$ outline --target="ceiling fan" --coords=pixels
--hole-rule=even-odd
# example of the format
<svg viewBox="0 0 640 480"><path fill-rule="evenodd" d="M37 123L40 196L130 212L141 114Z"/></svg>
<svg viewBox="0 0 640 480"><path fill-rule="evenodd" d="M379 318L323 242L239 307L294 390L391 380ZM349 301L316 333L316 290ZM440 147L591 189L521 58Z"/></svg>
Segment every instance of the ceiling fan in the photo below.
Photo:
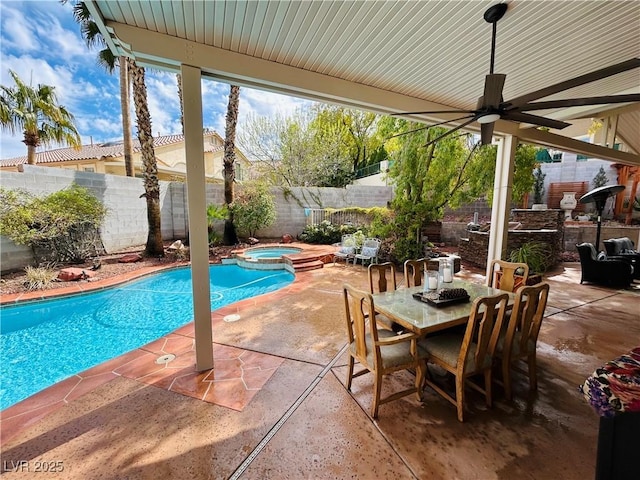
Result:
<svg viewBox="0 0 640 480"><path fill-rule="evenodd" d="M640 58L636 58L552 85L507 101L503 101L502 93L506 78L505 74L494 73L497 22L503 17L508 7L506 3L499 3L488 8L484 14L484 20L492 25L491 53L490 70L485 79L483 96L479 98L476 110L453 110L406 112L392 114L393 116L427 114L462 113L463 117L438 123L400 134L401 135L435 126L457 121L464 120L461 124L429 141L425 146L432 144L476 121L481 125L481 145L491 144L495 121L500 119L557 129L563 129L571 124L564 122L524 112L567 107L632 102L640 102L640 94L632 94L591 97L536 102L535 100L620 73L640 67Z"/></svg>

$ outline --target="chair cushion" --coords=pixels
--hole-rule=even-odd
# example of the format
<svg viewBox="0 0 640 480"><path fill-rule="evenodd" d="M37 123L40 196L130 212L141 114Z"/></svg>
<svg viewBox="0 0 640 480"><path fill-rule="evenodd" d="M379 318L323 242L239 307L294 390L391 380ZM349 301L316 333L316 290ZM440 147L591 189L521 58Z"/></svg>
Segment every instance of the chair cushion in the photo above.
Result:
<svg viewBox="0 0 640 480"><path fill-rule="evenodd" d="M339 249L338 253L346 255L350 255L355 253L355 247L351 246L343 246Z"/></svg>
<svg viewBox="0 0 640 480"><path fill-rule="evenodd" d="M520 344L522 336L522 332L516 331L514 335L511 356L517 357L522 355L526 355L534 351L536 347L535 343L532 339L528 339L527 344L527 352L520 352ZM498 340L496 347L496 353L501 354L504 350L505 336L506 335L502 334L507 332L502 332Z"/></svg>
<svg viewBox="0 0 640 480"><path fill-rule="evenodd" d="M362 257L374 257L377 255L377 251L378 249L374 247L363 247L361 253Z"/></svg>
<svg viewBox="0 0 640 480"><path fill-rule="evenodd" d="M446 333L430 337L428 336L419 342L419 346L423 348L430 357L435 357L456 368L458 363L458 359L463 341L463 335ZM465 366L465 372L479 371L491 365L491 357L487 355L483 360L480 365L475 366L475 353L478 346L472 342L469 348Z"/></svg>
<svg viewBox="0 0 640 480"><path fill-rule="evenodd" d="M391 368L413 362L413 357L410 350L411 341L407 341L396 344L383 346L380 347L382 362L383 369ZM375 354L373 348L373 342L370 333L366 333L365 342L367 346L367 356L366 360L368 365L373 367L375 363ZM379 329L378 334L379 338L396 337L395 332ZM351 354L355 356L356 350L355 342L352 342L349 347ZM423 356L424 359L424 351Z"/></svg>

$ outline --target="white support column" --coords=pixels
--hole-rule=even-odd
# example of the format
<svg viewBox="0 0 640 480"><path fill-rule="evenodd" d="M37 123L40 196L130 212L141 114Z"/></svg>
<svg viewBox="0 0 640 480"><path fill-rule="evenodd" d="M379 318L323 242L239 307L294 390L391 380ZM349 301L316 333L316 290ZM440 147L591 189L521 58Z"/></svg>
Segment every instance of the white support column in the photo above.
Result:
<svg viewBox="0 0 640 480"><path fill-rule="evenodd" d="M182 64L181 69L183 92L187 190L189 225L189 235L193 292L196 359L196 370L201 371L214 368L213 359L210 292L208 236L206 209L206 192L203 135L201 69Z"/></svg>
<svg viewBox="0 0 640 480"><path fill-rule="evenodd" d="M512 196L514 163L515 153L519 138L509 135L499 141L497 152L492 211L487 263L487 278L490 273L490 262L494 259L501 259L506 250L511 200Z"/></svg>

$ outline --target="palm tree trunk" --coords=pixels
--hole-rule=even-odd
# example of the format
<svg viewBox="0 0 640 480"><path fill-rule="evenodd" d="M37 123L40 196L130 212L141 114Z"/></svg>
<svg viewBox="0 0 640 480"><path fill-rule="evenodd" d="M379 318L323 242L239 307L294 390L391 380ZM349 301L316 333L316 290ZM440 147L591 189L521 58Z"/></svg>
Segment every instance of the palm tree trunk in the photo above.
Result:
<svg viewBox="0 0 640 480"><path fill-rule="evenodd" d="M233 201L234 197L235 165L235 142L240 90L240 86L231 85L230 88L226 118L224 147L224 172L223 170L224 184L225 203L228 207ZM223 236L223 243L226 245L234 245L239 242L237 236L233 222L233 216L231 211L229 217L225 222L225 226Z"/></svg>
<svg viewBox="0 0 640 480"><path fill-rule="evenodd" d="M120 78L120 92L122 116L123 138L123 143L125 166L126 176L133 177L134 175L133 160L132 155L133 151L131 129L130 102L130 86L128 70L128 59L124 56L119 56Z"/></svg>
<svg viewBox="0 0 640 480"><path fill-rule="evenodd" d="M180 119L181 123L182 133L184 136L184 107L183 100L182 83L182 79L181 74L176 74L176 78L179 98L180 106Z"/></svg>
<svg viewBox="0 0 640 480"><path fill-rule="evenodd" d="M145 193L144 194L147 203L148 235L145 254L152 256L164 256L164 251L161 232L160 201L160 193L157 166L154 150L150 116L148 108L144 68L136 66L135 61L130 61L130 68L133 84L133 94L138 126L138 136L141 147Z"/></svg>
<svg viewBox="0 0 640 480"><path fill-rule="evenodd" d="M34 139L34 135L30 135L25 132L24 137L23 143L25 143L27 147L27 163L30 165L36 165L36 148L38 144L38 140L36 136Z"/></svg>

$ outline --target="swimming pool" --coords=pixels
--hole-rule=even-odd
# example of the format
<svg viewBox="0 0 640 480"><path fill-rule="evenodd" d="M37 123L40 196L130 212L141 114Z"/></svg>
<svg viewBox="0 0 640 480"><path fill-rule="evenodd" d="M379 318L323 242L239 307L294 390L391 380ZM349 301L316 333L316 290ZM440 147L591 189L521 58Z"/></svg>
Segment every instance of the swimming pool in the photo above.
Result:
<svg viewBox="0 0 640 480"><path fill-rule="evenodd" d="M255 247L253 248L246 249L243 253L244 256L256 259L267 258L279 258L287 254L296 254L301 252L303 250L301 248L291 247Z"/></svg>
<svg viewBox="0 0 640 480"><path fill-rule="evenodd" d="M0 308L0 368L2 375L0 390L0 411L63 379L148 343L193 320L191 273L190 268L180 268L162 272L113 288L85 294ZM211 310L240 300L277 290L291 283L295 276L285 270L269 271L247 270L234 265L214 265L210 267Z"/></svg>

